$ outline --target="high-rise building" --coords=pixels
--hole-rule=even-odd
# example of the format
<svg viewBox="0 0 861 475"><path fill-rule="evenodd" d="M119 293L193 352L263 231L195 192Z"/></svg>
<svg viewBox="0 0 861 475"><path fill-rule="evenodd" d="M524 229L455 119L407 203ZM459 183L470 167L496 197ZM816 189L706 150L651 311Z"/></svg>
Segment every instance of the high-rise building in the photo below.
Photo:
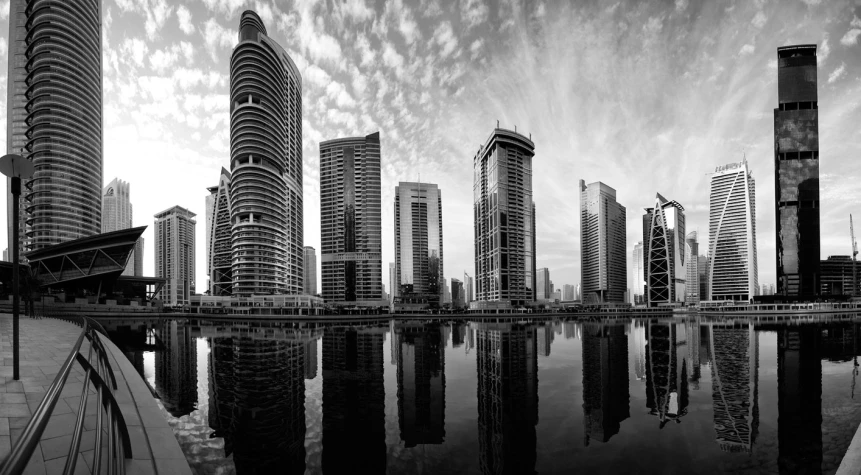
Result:
<svg viewBox="0 0 861 475"><path fill-rule="evenodd" d="M564 284L562 292L562 301L571 301L575 300L575 286L568 284Z"/></svg>
<svg viewBox="0 0 861 475"><path fill-rule="evenodd" d="M581 284L577 284L576 289L576 300L578 300L582 301L581 298Z"/></svg>
<svg viewBox="0 0 861 475"><path fill-rule="evenodd" d="M462 281L453 277L451 280L451 291L452 307L457 308L462 308L465 306L464 289Z"/></svg>
<svg viewBox="0 0 861 475"><path fill-rule="evenodd" d="M580 179L581 263L581 271L582 299L585 304L608 303L622 303L626 289L626 271L627 267L626 242L626 208L616 202L616 190L598 181L588 185Z"/></svg>
<svg viewBox="0 0 861 475"><path fill-rule="evenodd" d="M631 287L632 299L631 304L640 304L645 303L645 279L644 256L644 246L643 242L638 242L634 248L632 256L632 280Z"/></svg>
<svg viewBox="0 0 861 475"><path fill-rule="evenodd" d="M859 274L861 274L861 266L854 262L850 256L829 256L828 259L820 262L821 295L861 295L858 279ZM857 279L855 282L855 287L853 290L853 279ZM853 266L855 266L855 271L853 275ZM766 288L765 283L762 288Z"/></svg>
<svg viewBox="0 0 861 475"><path fill-rule="evenodd" d="M329 140L320 143L321 221L322 245L321 251L322 291L324 300L328 303L341 303L378 305L382 297L380 136L376 132L367 136Z"/></svg>
<svg viewBox="0 0 861 475"><path fill-rule="evenodd" d="M465 271L464 273L464 295L465 305L468 306L470 302L474 301L474 286L473 277L469 276Z"/></svg>
<svg viewBox="0 0 861 475"><path fill-rule="evenodd" d="M103 233L133 228L133 209L130 200L130 187L128 183L115 177L104 189L102 198L101 231ZM143 276L143 237L140 237L137 242L122 275L133 276Z"/></svg>
<svg viewBox="0 0 861 475"><path fill-rule="evenodd" d="M398 295L396 287L396 280L397 282L396 273L396 267L394 262L389 262L389 301L392 302Z"/></svg>
<svg viewBox="0 0 861 475"><path fill-rule="evenodd" d="M508 303L514 306L523 305L536 300L535 249L535 208L532 198L532 166L534 154L534 144L530 138L513 131L496 128L474 156L474 210L476 289L476 300Z"/></svg>
<svg viewBox="0 0 861 475"><path fill-rule="evenodd" d="M310 246L304 246L304 262L303 266L304 278L303 277L304 283L303 293L307 295L317 295L317 266L316 251L314 247Z"/></svg>
<svg viewBox="0 0 861 475"><path fill-rule="evenodd" d="M699 300L708 300L709 278L708 266L709 262L707 257L703 255L697 255L697 264L699 276Z"/></svg>
<svg viewBox="0 0 861 475"><path fill-rule="evenodd" d="M692 231L686 235L685 258L686 273L685 300L686 305L697 305L700 299L699 294L700 287L699 282L700 271L698 266L699 262L698 257L698 238L697 231Z"/></svg>
<svg viewBox="0 0 861 475"><path fill-rule="evenodd" d="M230 173L223 166L220 172L218 185L208 188L209 194L206 198L206 234L207 268L210 295L217 296L231 295L233 285L232 274L232 232L230 198Z"/></svg>
<svg viewBox="0 0 861 475"><path fill-rule="evenodd" d="M647 241L648 245L648 263L646 267L646 275L648 303L650 307L679 304L685 302L685 281L686 277L685 258L685 220L684 209L678 202L668 200L658 193L656 199L654 208L647 209L646 213L649 217L649 224Z"/></svg>
<svg viewBox="0 0 861 475"><path fill-rule="evenodd" d="M302 85L300 73L284 49L267 35L267 31L260 17L254 11L244 11L239 22L239 42L232 52L230 65L231 163L232 278L234 295L245 296L257 294L301 294L303 290L303 186L302 155Z"/></svg>
<svg viewBox="0 0 861 475"><path fill-rule="evenodd" d="M437 185L428 183L401 182L395 188L394 226L395 232L395 275L399 298L405 300L426 302L435 307L441 302L444 278L443 269L443 236L441 192Z"/></svg>
<svg viewBox="0 0 861 475"><path fill-rule="evenodd" d="M21 212L19 253L101 233L101 196L103 180L102 133L102 73L101 2L94 0L71 0L51 4L49 9L25 0L10 1L7 98L7 153L21 154L33 162L35 171L32 179L23 184L19 208ZM8 211L11 218L13 201L7 194Z"/></svg>
<svg viewBox="0 0 861 475"><path fill-rule="evenodd" d="M777 48L778 94L778 107L774 109L774 148L776 242L777 250L777 294L812 298L819 292L820 230L819 142L816 45L797 45Z"/></svg>
<svg viewBox="0 0 861 475"><path fill-rule="evenodd" d="M191 295L195 293L195 214L184 208L175 206L155 215L155 271L156 277L165 278L165 284L158 295L166 306L180 306L188 304Z"/></svg>
<svg viewBox="0 0 861 475"><path fill-rule="evenodd" d="M536 300L540 301L544 301L549 299L552 293L552 284L550 280L549 272L549 268L539 268L536 273Z"/></svg>
<svg viewBox="0 0 861 475"><path fill-rule="evenodd" d="M708 300L752 300L758 286L758 276L756 242L755 184L746 161L717 167L711 178L709 228Z"/></svg>

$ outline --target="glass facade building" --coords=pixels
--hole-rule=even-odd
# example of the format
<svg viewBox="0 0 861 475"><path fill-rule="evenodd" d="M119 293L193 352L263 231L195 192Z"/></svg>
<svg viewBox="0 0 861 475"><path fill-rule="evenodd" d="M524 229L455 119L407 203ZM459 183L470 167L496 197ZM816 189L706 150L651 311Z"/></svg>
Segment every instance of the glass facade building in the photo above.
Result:
<svg viewBox="0 0 861 475"><path fill-rule="evenodd" d="M534 154L534 144L531 139L514 131L496 127L474 157L474 199L475 297L476 301L490 301L519 306L535 301L536 296L535 253L535 208L532 198L532 165Z"/></svg>
<svg viewBox="0 0 861 475"><path fill-rule="evenodd" d="M230 65L231 199L231 248L233 295L243 296L262 294L301 294L303 290L303 193L302 152L302 92L301 77L293 61L277 43L268 37L266 29L258 15L252 11L244 11L239 26L239 42L233 51Z"/></svg>
<svg viewBox="0 0 861 475"><path fill-rule="evenodd" d="M323 298L328 303L341 304L345 303L375 305L383 304L381 245L381 156L379 132L367 136L329 140L320 142L321 221L321 261Z"/></svg>
<svg viewBox="0 0 861 475"><path fill-rule="evenodd" d="M647 301L650 307L679 304L685 301L686 268L685 264L686 250L685 235L685 218L684 209L677 201L670 201L657 193L654 208L645 209L649 224L647 232L648 236L648 257L646 269Z"/></svg>
<svg viewBox="0 0 861 475"><path fill-rule="evenodd" d="M698 235L697 231L692 231L686 235L685 256L686 275L685 290L685 303L688 305L698 305L700 297L700 287L699 278L700 274L698 254L699 250L698 241Z"/></svg>
<svg viewBox="0 0 861 475"><path fill-rule="evenodd" d="M308 295L317 295L317 263L316 250L310 246L305 246L304 251L304 293Z"/></svg>
<svg viewBox="0 0 861 475"><path fill-rule="evenodd" d="M644 245L642 241L635 245L632 256L632 274L631 295L631 303L635 305L645 303L645 279L644 256Z"/></svg>
<svg viewBox="0 0 861 475"><path fill-rule="evenodd" d="M812 298L819 292L820 232L818 111L816 45L799 45L778 48L778 107L774 109L774 143L775 199L777 266L777 291L779 295L796 296Z"/></svg>
<svg viewBox="0 0 861 475"><path fill-rule="evenodd" d="M222 167L218 186L207 188L210 193L206 200L206 227L207 270L209 278L209 287L210 295L217 296L223 296L230 295L232 291L232 234L230 196L230 173Z"/></svg>
<svg viewBox="0 0 861 475"><path fill-rule="evenodd" d="M615 303L623 303L626 290L627 255L626 250L626 208L616 201L616 190L599 181L588 185L580 179L581 266L581 299L584 304Z"/></svg>
<svg viewBox="0 0 861 475"><path fill-rule="evenodd" d="M707 300L750 300L757 293L758 279L756 240L755 184L749 170L747 161L717 167L711 178L709 218L709 244L708 283L709 287Z"/></svg>
<svg viewBox="0 0 861 475"><path fill-rule="evenodd" d="M130 199L130 187L128 183L115 177L103 190L101 220L102 218L101 233L133 228L133 209ZM131 276L143 276L143 237L140 237L122 275Z"/></svg>
<svg viewBox="0 0 861 475"><path fill-rule="evenodd" d="M395 241L395 284L400 301L417 303L426 302L433 305L442 303L444 285L442 208L440 191L437 185L426 183L400 182L395 189L394 217Z"/></svg>

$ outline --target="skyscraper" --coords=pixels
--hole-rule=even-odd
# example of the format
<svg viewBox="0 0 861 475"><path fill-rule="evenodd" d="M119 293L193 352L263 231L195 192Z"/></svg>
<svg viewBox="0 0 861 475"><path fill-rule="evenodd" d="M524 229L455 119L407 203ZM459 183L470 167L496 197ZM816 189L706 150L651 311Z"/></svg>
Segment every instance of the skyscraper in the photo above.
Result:
<svg viewBox="0 0 861 475"><path fill-rule="evenodd" d="M188 304L190 296L195 292L195 214L184 208L175 206L155 215L155 275L166 280L165 285L161 290L159 296L166 306L179 306Z"/></svg>
<svg viewBox="0 0 861 475"><path fill-rule="evenodd" d="M473 277L469 276L465 271L464 274L464 278L463 282L464 286L464 294L465 306L468 306L470 302L474 301L474 284Z"/></svg>
<svg viewBox="0 0 861 475"><path fill-rule="evenodd" d="M130 200L130 187L128 183L115 177L103 190L102 203L102 218L101 229L102 233L126 229L133 227L133 210ZM140 237L137 242L122 275L133 276L143 276L143 237Z"/></svg>
<svg viewBox="0 0 861 475"><path fill-rule="evenodd" d="M658 193L656 199L654 208L646 209L649 218L648 241L648 260L646 281L648 286L648 303L650 307L678 304L684 302L686 273L685 262L685 221L684 208L677 202L668 200Z"/></svg>
<svg viewBox="0 0 861 475"><path fill-rule="evenodd" d="M701 254L697 256L697 264L699 276L699 300L709 300L709 296L708 292L709 286L708 284L709 280L709 274L708 270L709 262L707 257Z"/></svg>
<svg viewBox="0 0 861 475"><path fill-rule="evenodd" d="M535 254L535 208L532 198L532 165L534 154L534 144L530 138L513 131L496 127L474 157L474 211L476 286L476 301L491 301L518 306L534 301L536 297Z"/></svg>
<svg viewBox="0 0 861 475"><path fill-rule="evenodd" d="M394 262L389 262L389 301L393 302L394 298L398 296L398 293L396 287L396 283L397 279L396 274L396 267Z"/></svg>
<svg viewBox="0 0 861 475"><path fill-rule="evenodd" d="M210 295L217 296L231 295L232 289L232 232L230 198L230 181L231 175L226 169L222 168L219 177L218 185L207 189L211 193L206 198L206 227L207 270L209 278L209 287Z"/></svg>
<svg viewBox="0 0 861 475"><path fill-rule="evenodd" d="M380 152L380 140L379 131L367 136L329 140L320 143L321 221L322 244L321 255L323 298L327 303L378 304L382 298Z"/></svg>
<svg viewBox="0 0 861 475"><path fill-rule="evenodd" d="M568 284L563 284L562 299L564 301L571 301L575 300L575 286Z"/></svg>
<svg viewBox="0 0 861 475"><path fill-rule="evenodd" d="M304 286L303 293L307 295L317 295L317 265L316 250L310 246L304 246L304 262L303 266L304 276Z"/></svg>
<svg viewBox="0 0 861 475"><path fill-rule="evenodd" d="M402 299L418 300L434 305L441 303L444 278L443 271L443 237L441 193L437 185L428 183L401 182L395 188L394 220L395 238L395 273L398 296Z"/></svg>
<svg viewBox="0 0 861 475"><path fill-rule="evenodd" d="M777 252L777 293L781 295L811 298L819 293L820 230L819 147L816 45L797 45L777 48L778 74L778 107L774 109L774 147L776 240Z"/></svg>
<svg viewBox="0 0 861 475"><path fill-rule="evenodd" d="M626 208L616 202L616 190L600 182L587 185L580 179L581 265L582 300L587 304L623 302L626 289L626 271L627 267L626 244Z"/></svg>
<svg viewBox="0 0 861 475"><path fill-rule="evenodd" d="M303 292L303 259L302 88L301 77L294 63L281 46L270 38L260 17L254 11L244 11L239 26L239 42L233 51L230 64L231 164L232 278L234 295L245 296L256 294L299 294Z"/></svg>
<svg viewBox="0 0 861 475"><path fill-rule="evenodd" d="M686 275L686 282L685 301L687 305L694 305L698 304L700 298L699 289L700 289L699 280L700 271L698 266L699 262L698 255L698 238L697 231L691 231L686 237L685 255Z"/></svg>
<svg viewBox="0 0 861 475"><path fill-rule="evenodd" d="M455 278L451 278L451 290L452 308L463 308L465 305L464 291L463 282Z"/></svg>
<svg viewBox="0 0 861 475"><path fill-rule="evenodd" d="M552 284L550 280L549 269L547 268L539 268L536 273L536 300L543 301L550 299L552 292Z"/></svg>
<svg viewBox="0 0 861 475"><path fill-rule="evenodd" d="M749 300L755 295L758 284L758 275L756 245L755 196L755 184L746 161L717 167L711 178L709 231L708 300Z"/></svg>
<svg viewBox="0 0 861 475"><path fill-rule="evenodd" d="M632 280L631 287L632 299L631 304L640 304L645 302L645 279L644 256L644 246L643 242L638 242L634 248L632 258Z"/></svg>
<svg viewBox="0 0 861 475"><path fill-rule="evenodd" d="M95 0L72 0L51 4L49 8L21 0L10 1L7 100L7 153L22 154L32 161L35 169L32 179L24 184L20 202L21 216L19 253L101 233L102 154L102 98L101 3ZM11 217L13 201L7 194L8 212Z"/></svg>

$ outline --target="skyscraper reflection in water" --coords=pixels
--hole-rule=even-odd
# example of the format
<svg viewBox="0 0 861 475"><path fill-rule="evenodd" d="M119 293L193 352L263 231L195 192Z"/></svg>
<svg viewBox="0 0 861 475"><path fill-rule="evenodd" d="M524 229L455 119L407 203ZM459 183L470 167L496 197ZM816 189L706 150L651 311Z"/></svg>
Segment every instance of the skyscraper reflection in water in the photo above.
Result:
<svg viewBox="0 0 861 475"><path fill-rule="evenodd" d="M672 322L649 322L646 327L646 404L650 414L659 417L659 428L664 428L668 422L681 423L682 417L686 415L689 401L689 390L688 375L690 367L685 348L687 342L683 338L679 338L678 325Z"/></svg>
<svg viewBox="0 0 861 475"><path fill-rule="evenodd" d="M779 453L778 464L781 473L821 473L822 453L822 372L820 335L822 331L819 326L806 325L794 327L780 327L777 332L778 430Z"/></svg>
<svg viewBox="0 0 861 475"><path fill-rule="evenodd" d="M398 353L397 376L398 419L401 439L407 448L422 444L442 444L445 436L445 346L440 324L420 324L403 322L395 324L395 333L392 337L401 349Z"/></svg>
<svg viewBox="0 0 861 475"><path fill-rule="evenodd" d="M162 345L162 351L155 352L155 380L156 390L166 410L174 417L182 417L194 411L197 401L197 358L196 343L191 335L189 327L182 323L164 320L155 329L158 338Z"/></svg>
<svg viewBox="0 0 861 475"><path fill-rule="evenodd" d="M536 426L538 422L538 376L536 327L518 324L490 323L474 323L477 355L479 463L482 474L522 474L535 473L536 453Z"/></svg>
<svg viewBox="0 0 861 475"><path fill-rule="evenodd" d="M709 324L711 339L710 345L712 354L712 379L714 422L717 440L722 450L728 452L751 452L757 435L759 420L758 392L759 344L752 324L724 324Z"/></svg>
<svg viewBox="0 0 861 475"><path fill-rule="evenodd" d="M323 434L322 467L324 473L385 473L387 465L385 435L385 402L383 345L388 328L374 328L337 327L326 329L323 336Z"/></svg>
<svg viewBox="0 0 861 475"><path fill-rule="evenodd" d="M210 389L209 425L215 430L214 437L223 437L225 457L232 455L237 474L302 473L305 469L305 395L304 372L305 342L301 341L255 339L248 337L210 338Z"/></svg>
<svg viewBox="0 0 861 475"><path fill-rule="evenodd" d="M583 396L584 428L584 445L588 446L591 440L606 442L619 431L621 422L629 417L628 358L628 340L623 324L612 325L585 323L582 328Z"/></svg>

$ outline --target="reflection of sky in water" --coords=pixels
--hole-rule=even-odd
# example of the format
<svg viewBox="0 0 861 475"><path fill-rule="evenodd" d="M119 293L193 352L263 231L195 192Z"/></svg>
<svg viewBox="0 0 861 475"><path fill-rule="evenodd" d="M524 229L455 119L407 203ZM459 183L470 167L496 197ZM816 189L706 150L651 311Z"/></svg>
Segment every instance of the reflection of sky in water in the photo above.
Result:
<svg viewBox="0 0 861 475"><path fill-rule="evenodd" d="M776 473L783 467L818 467L813 471L834 471L861 421L861 380L854 397L853 355L858 352L861 334L856 323L755 327L748 325L702 325L678 319L667 322L643 320L613 324L559 322L545 326L500 324L474 325L470 328L439 324L376 327L365 332L317 337L316 354L314 378L304 380L304 473L320 473L327 462L366 454L349 453L348 439L371 453L366 458L376 464L382 456L388 473L480 473L526 459L540 473L568 472L713 473L731 472ZM225 458L225 440L210 428L210 339L193 338L196 351L197 402L192 413L176 418L164 412L196 474L236 473L232 456ZM279 408L277 414L292 414L288 396L254 387L255 357L246 357L244 382L256 395L249 399ZM149 351L143 354L144 377L156 388L156 355ZM338 429L345 438L332 438L329 449L348 452L324 454L324 430ZM324 425L324 387L330 404L329 421ZM363 415L349 413L380 406ZM374 429L378 420L384 431Z"/></svg>

